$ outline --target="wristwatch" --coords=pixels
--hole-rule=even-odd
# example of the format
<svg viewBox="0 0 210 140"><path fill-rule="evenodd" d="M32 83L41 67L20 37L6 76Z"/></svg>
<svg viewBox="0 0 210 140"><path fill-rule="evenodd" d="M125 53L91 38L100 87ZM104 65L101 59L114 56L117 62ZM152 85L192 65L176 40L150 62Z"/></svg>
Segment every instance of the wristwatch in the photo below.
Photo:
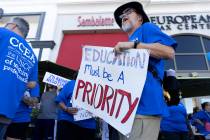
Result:
<svg viewBox="0 0 210 140"><path fill-rule="evenodd" d="M136 49L138 44L140 43L137 39L136 41L135 39L133 48Z"/></svg>

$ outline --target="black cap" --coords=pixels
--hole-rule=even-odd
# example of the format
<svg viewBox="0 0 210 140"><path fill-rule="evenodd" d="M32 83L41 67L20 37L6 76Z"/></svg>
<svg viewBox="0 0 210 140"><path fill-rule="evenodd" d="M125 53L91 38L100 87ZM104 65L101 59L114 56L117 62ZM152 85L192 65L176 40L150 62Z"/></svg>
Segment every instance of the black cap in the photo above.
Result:
<svg viewBox="0 0 210 140"><path fill-rule="evenodd" d="M141 15L143 19L143 23L148 22L150 22L148 17L144 11L142 4L136 1L132 1L134 2L125 3L127 4L122 5L115 10L114 15L115 19L117 23L121 28L122 24L122 21L120 17L120 15L122 15L124 10L128 8L134 9L137 13Z"/></svg>

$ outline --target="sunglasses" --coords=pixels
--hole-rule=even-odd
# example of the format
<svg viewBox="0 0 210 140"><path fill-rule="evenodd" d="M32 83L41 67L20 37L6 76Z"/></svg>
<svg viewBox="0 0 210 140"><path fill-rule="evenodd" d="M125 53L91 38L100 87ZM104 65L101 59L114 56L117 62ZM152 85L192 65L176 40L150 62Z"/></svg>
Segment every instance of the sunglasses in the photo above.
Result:
<svg viewBox="0 0 210 140"><path fill-rule="evenodd" d="M119 18L122 19L130 15L131 13L136 12L134 9L128 8L123 11L123 14L120 15Z"/></svg>

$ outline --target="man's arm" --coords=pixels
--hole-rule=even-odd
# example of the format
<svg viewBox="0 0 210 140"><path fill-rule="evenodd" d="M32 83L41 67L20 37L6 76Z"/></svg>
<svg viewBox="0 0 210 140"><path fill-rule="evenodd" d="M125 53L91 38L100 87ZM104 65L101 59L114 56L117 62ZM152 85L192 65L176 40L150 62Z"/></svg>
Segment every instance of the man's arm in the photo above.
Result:
<svg viewBox="0 0 210 140"><path fill-rule="evenodd" d="M68 113L73 115L77 113L78 111L78 109L73 107L68 107L62 102L60 102L59 105L60 108Z"/></svg>
<svg viewBox="0 0 210 140"><path fill-rule="evenodd" d="M196 123L202 126L204 126L204 124L201 120L205 119L204 118L204 114L203 111L200 111L196 113L192 116L192 121L195 125Z"/></svg>
<svg viewBox="0 0 210 140"><path fill-rule="evenodd" d="M196 124L197 123L203 126L204 126L204 123L199 119L196 119L194 120Z"/></svg>
<svg viewBox="0 0 210 140"><path fill-rule="evenodd" d="M29 89L33 89L36 85L38 80L38 64L36 60L36 63L35 63L31 73L29 77L28 84L27 82L27 86Z"/></svg>
<svg viewBox="0 0 210 140"><path fill-rule="evenodd" d="M163 45L159 43L151 43L145 44L147 43L141 43L141 42L137 44L136 49L146 49L150 50L150 56L155 57L153 58L162 59L160 58L167 59L173 59L175 54L175 52L173 48L169 46ZM129 49L133 49L134 47L134 42L118 42L114 49L115 52L118 53L119 53L125 50Z"/></svg>

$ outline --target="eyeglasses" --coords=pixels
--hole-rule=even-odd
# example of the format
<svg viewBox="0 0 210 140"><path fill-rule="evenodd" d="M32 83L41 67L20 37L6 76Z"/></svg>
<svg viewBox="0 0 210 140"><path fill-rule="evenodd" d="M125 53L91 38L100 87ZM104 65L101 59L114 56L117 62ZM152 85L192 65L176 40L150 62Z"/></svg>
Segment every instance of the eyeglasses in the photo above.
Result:
<svg viewBox="0 0 210 140"><path fill-rule="evenodd" d="M14 30L17 26L18 28L18 25L14 23L8 23L4 26L6 27L10 27L8 26L12 25L14 26L10 28L10 30Z"/></svg>
<svg viewBox="0 0 210 140"><path fill-rule="evenodd" d="M124 13L120 15L119 18L122 19L128 16L133 12L135 12L135 10L130 8L125 9L123 12Z"/></svg>

